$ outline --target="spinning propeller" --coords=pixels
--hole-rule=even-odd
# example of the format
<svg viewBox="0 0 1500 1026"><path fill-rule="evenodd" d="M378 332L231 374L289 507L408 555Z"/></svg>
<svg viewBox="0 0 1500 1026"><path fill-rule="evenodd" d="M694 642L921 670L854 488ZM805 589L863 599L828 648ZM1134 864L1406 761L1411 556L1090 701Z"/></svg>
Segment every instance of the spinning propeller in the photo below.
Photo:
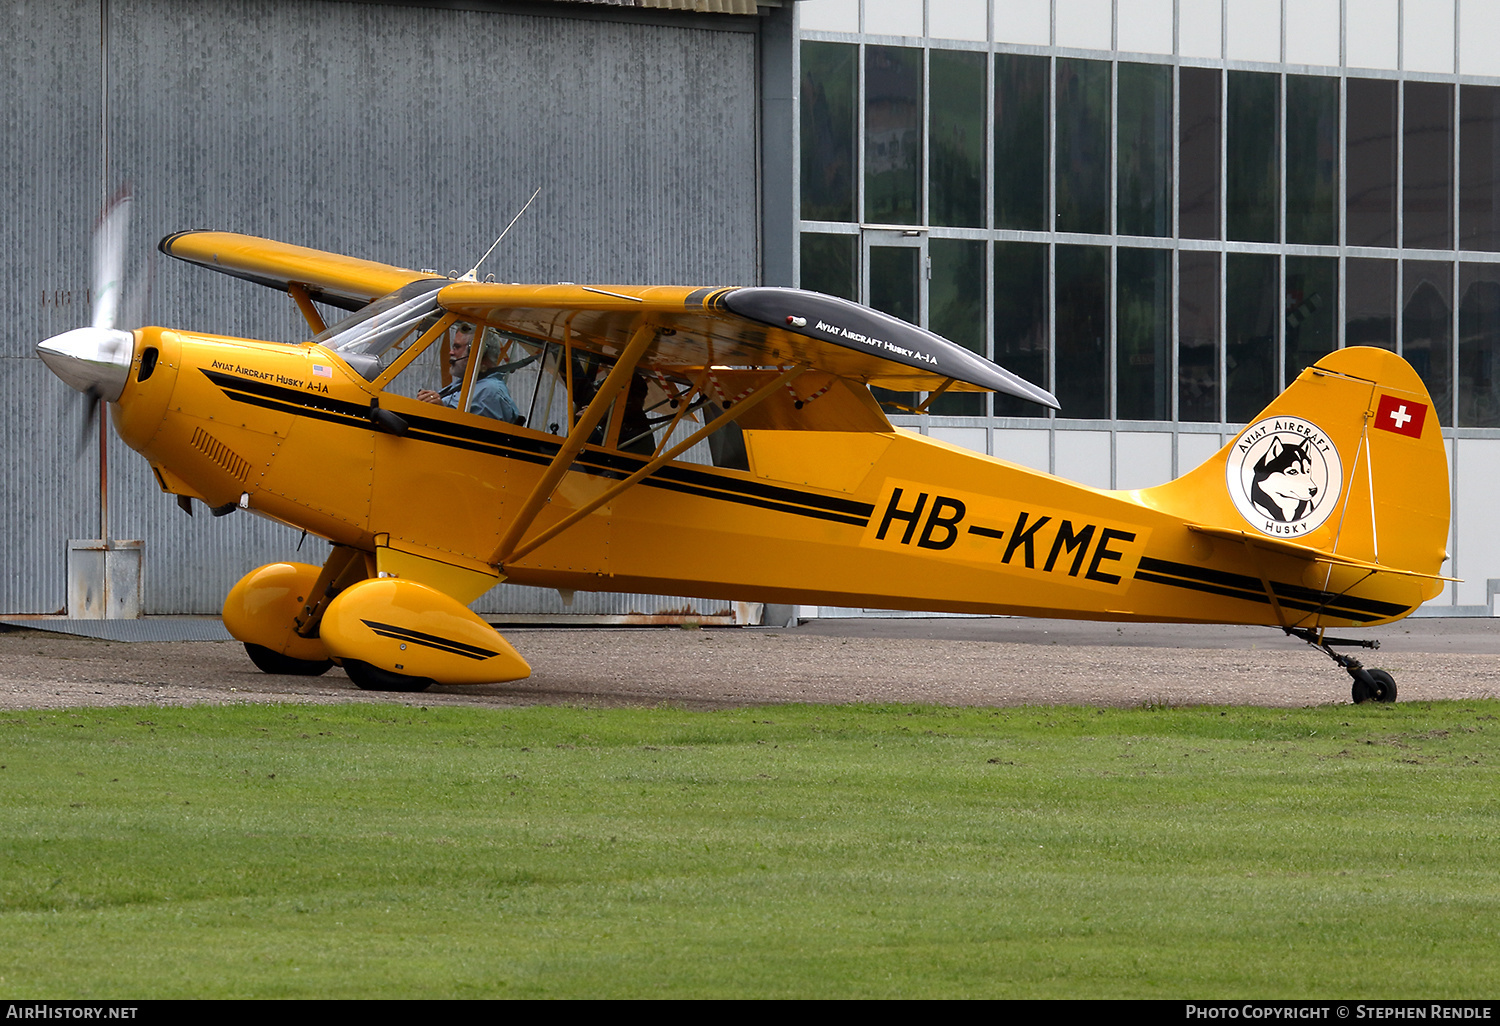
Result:
<svg viewBox="0 0 1500 1026"><path fill-rule="evenodd" d="M92 246L92 325L58 334L36 345L37 353L50 370L70 386L86 395L88 403L83 436L85 442L98 412L99 403L118 400L123 391L133 359L134 335L116 326L120 318L125 251L131 203L129 192L124 189L109 202L95 230Z"/></svg>

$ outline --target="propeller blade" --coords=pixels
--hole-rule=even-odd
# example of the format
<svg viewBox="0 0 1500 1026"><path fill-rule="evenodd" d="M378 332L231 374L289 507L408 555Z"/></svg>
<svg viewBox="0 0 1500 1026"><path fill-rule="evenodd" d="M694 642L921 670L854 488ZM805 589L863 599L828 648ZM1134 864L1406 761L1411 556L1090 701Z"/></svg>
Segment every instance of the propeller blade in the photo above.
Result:
<svg viewBox="0 0 1500 1026"><path fill-rule="evenodd" d="M88 449L97 434L96 426L101 398L98 388L91 386L83 392L86 404L76 457L81 458Z"/></svg>
<svg viewBox="0 0 1500 1026"><path fill-rule="evenodd" d="M132 199L127 185L109 201L95 229L92 246L92 272L93 328L113 329L118 321L123 287L124 259Z"/></svg>

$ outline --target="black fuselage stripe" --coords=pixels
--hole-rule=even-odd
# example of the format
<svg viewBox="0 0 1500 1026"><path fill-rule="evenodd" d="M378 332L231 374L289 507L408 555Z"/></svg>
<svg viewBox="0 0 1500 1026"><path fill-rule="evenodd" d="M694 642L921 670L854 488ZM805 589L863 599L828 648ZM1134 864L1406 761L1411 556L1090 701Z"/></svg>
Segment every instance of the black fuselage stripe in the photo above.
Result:
<svg viewBox="0 0 1500 1026"><path fill-rule="evenodd" d="M1284 582L1272 581L1271 585L1278 599L1300 599L1318 604L1369 613L1375 616L1391 616L1407 611L1408 606L1379 600L1338 594ZM1140 564L1141 568L1159 573L1201 581L1263 594L1265 589L1259 578L1188 564L1179 563L1150 557L1143 557Z"/></svg>
<svg viewBox="0 0 1500 1026"><path fill-rule="evenodd" d="M852 499L807 493L763 482L735 480L669 464L640 482L648 486L864 528L875 510L872 504ZM285 387L206 370L202 371L233 400L294 415L355 428L372 429L367 408L343 401L319 399ZM412 429L406 437L440 445L542 465L550 464L561 444L418 416L403 416ZM585 451L575 463L573 469L593 476L619 480L638 470L647 460L615 454Z"/></svg>
<svg viewBox="0 0 1500 1026"><path fill-rule="evenodd" d="M1251 593L1210 583L1176 579L1138 571L1135 579L1231 598L1256 602L1269 606L1270 602L1263 590L1256 593ZM1281 606L1308 612L1324 612L1354 621L1363 622L1380 619L1380 616L1291 599L1283 599L1278 594L1278 601Z"/></svg>
<svg viewBox="0 0 1500 1026"><path fill-rule="evenodd" d="M1149 582L1270 605L1271 601L1259 579L1237 574L1147 557L1143 557L1134 577ZM1376 600L1342 596L1273 580L1271 587L1278 603L1289 608L1318 613L1323 612L1361 622L1397 616L1410 610L1407 606Z"/></svg>

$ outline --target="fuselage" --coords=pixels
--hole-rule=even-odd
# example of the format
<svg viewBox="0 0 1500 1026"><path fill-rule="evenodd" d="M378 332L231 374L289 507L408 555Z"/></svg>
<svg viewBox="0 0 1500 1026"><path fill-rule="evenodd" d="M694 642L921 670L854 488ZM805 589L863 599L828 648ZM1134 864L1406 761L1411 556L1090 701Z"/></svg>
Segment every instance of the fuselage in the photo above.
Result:
<svg viewBox="0 0 1500 1026"><path fill-rule="evenodd" d="M773 602L1120 620L1275 624L1288 617L1301 626L1367 625L1399 618L1429 596L1431 580L1365 575L1265 552L1190 530L1190 524L1239 522L1230 503L1204 484L1202 497L1098 490L977 453L867 419L854 430L834 430L806 412L816 406L805 390L795 401L777 398L743 423L748 470L671 462L544 544L500 568L509 582L562 589L625 591ZM510 517L525 502L563 442L561 434L490 420L377 388L323 346L277 344L150 328L138 332L132 373L111 413L121 437L150 461L164 490L219 506L233 503L343 545L368 550L387 544L465 569L487 570ZM527 533L542 532L644 464L648 457L589 444ZM405 435L379 429L371 417L372 401L405 421Z"/></svg>

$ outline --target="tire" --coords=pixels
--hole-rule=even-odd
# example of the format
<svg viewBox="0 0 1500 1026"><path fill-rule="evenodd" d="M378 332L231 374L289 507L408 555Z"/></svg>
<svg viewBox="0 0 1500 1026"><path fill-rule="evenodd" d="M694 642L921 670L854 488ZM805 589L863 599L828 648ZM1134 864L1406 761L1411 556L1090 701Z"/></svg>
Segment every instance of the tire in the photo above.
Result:
<svg viewBox="0 0 1500 1026"><path fill-rule="evenodd" d="M362 690L385 692L421 692L436 682L431 678L411 676L384 670L362 661L350 659L344 659L341 664L349 678Z"/></svg>
<svg viewBox="0 0 1500 1026"><path fill-rule="evenodd" d="M1377 669L1371 669L1367 671L1376 684L1376 689L1371 696L1376 702L1385 703L1394 703L1397 699L1397 690L1395 682L1391 674L1383 670Z"/></svg>
<svg viewBox="0 0 1500 1026"><path fill-rule="evenodd" d="M324 674L333 665L331 660L303 660L290 657L265 647L246 642L244 647L251 661L263 672L274 675L317 676Z"/></svg>
<svg viewBox="0 0 1500 1026"><path fill-rule="evenodd" d="M1369 684L1356 675L1353 680L1352 699L1355 704L1361 704L1368 701L1383 703L1394 703L1397 698L1397 689L1393 677L1386 671L1378 669L1368 669L1363 672L1368 675Z"/></svg>

